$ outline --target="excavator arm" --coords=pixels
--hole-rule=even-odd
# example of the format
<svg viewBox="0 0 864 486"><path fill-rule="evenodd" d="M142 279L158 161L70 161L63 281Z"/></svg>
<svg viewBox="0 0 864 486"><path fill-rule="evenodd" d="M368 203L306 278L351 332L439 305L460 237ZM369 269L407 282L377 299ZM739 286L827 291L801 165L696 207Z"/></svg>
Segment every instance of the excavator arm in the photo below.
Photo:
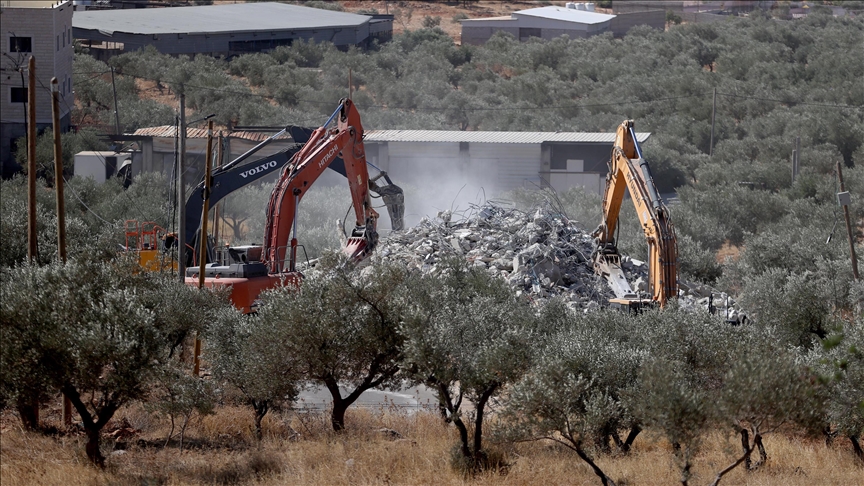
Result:
<svg viewBox="0 0 864 486"><path fill-rule="evenodd" d="M262 257L271 274L296 271L297 240L296 236L297 210L301 199L320 175L338 156L343 159L356 218L355 227L344 251L355 260L360 260L371 252L378 242L377 225L378 213L372 208L370 196L369 179L363 142L363 130L358 111L350 99L342 99L339 107L324 126L315 130L305 145L284 168L274 189L267 207L265 236ZM335 117L337 126L331 129L327 128Z"/></svg>
<svg viewBox="0 0 864 486"><path fill-rule="evenodd" d="M654 302L664 307L669 299L677 296L677 241L668 210L659 196L648 164L643 156L634 132L632 120L626 120L618 127L610 161L603 202L603 220L593 234L596 244L593 261L595 272L607 279L616 297L611 303L631 308ZM630 287L623 274L615 236L621 206L625 195L625 191L629 191L649 247L649 283L650 299L641 299Z"/></svg>
<svg viewBox="0 0 864 486"><path fill-rule="evenodd" d="M211 177L210 206L212 207L224 198L236 191L281 170L308 141L315 129L295 126L287 127L223 167L216 169ZM187 267L196 266L198 260L196 254L200 247L199 241L205 186L203 179L191 193L185 205L186 228L185 241L187 246L185 254ZM404 199L403 190L392 182L386 172L381 171L377 176L369 180L369 188L372 193L378 195L384 203L390 216L391 230L398 231L404 229ZM239 165L249 157L282 134L288 132L295 143L289 147L272 155ZM338 156L327 168L347 177L344 161ZM207 245L207 264L216 261L215 251L209 241ZM382 177L387 181L383 186L375 183Z"/></svg>

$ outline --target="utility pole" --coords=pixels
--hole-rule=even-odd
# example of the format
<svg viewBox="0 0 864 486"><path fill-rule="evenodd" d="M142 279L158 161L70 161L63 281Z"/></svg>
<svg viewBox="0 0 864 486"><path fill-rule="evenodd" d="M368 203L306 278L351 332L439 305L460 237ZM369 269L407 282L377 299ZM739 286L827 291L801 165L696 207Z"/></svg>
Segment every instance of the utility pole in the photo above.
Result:
<svg viewBox="0 0 864 486"><path fill-rule="evenodd" d="M198 271L199 281L198 283L199 289L203 289L206 275L208 222L209 216L209 206L211 183L211 164L213 156L213 121L211 118L208 122L207 141L205 161L204 190L204 200L202 209L201 226L199 237L199 266ZM201 342L200 337L196 335L193 357L194 368L193 372L195 376L199 376L200 370L200 364Z"/></svg>
<svg viewBox="0 0 864 486"><path fill-rule="evenodd" d="M709 157L713 156L714 135L715 127L716 103L717 95L717 91L716 86L713 90L713 98L712 107L711 126L710 141L709 150Z"/></svg>
<svg viewBox="0 0 864 486"><path fill-rule="evenodd" d="M61 138L59 96L59 86L57 78L53 77L51 81L52 107L52 117L54 145L55 190L58 236L58 252L60 260L65 264L67 259L66 246L65 209L63 166ZM61 417L64 426L70 426L72 422L72 404L68 397L63 394Z"/></svg>
<svg viewBox="0 0 864 486"><path fill-rule="evenodd" d="M119 117L117 97L116 86L115 82L114 69L112 65L111 70L111 75L112 85L114 104L114 110L116 130L116 134L120 136L121 132Z"/></svg>
<svg viewBox="0 0 864 486"><path fill-rule="evenodd" d="M38 257L37 234L36 191L36 112L35 108L36 88L35 58L31 56L28 62L28 83L27 130L28 182L28 260L34 264ZM30 426L38 429L39 421L39 403L38 398L34 396L26 408L29 416L25 422L30 422Z"/></svg>
<svg viewBox="0 0 864 486"><path fill-rule="evenodd" d="M792 153L792 168L791 166L792 174L792 183L794 183L800 170L800 135L795 140L794 147Z"/></svg>
<svg viewBox="0 0 864 486"><path fill-rule="evenodd" d="M58 232L58 251L60 259L64 264L66 261L66 239L65 216L64 185L61 134L59 112L59 87L57 77L51 79L52 107L52 114L54 146L55 189Z"/></svg>
<svg viewBox="0 0 864 486"><path fill-rule="evenodd" d="M843 206L845 220L849 242L853 274L854 280L859 281L859 276L854 236L852 230L848 204L852 201L850 195L846 192L842 174L842 166L841 162L837 162L837 173L841 192L837 194L839 204Z"/></svg>
<svg viewBox="0 0 864 486"><path fill-rule="evenodd" d="M219 219L220 203L218 202L214 205L213 227L214 241L215 245L219 245L220 229ZM225 140L221 131L220 132L218 139L217 168L221 168L224 162Z"/></svg>
<svg viewBox="0 0 864 486"><path fill-rule="evenodd" d="M183 85L181 85L180 94L180 115L179 138L179 155L177 175L177 199L178 221L177 241L178 249L178 266L179 276L181 283L185 283L185 267L186 261L185 256L186 252L185 229L185 189L183 177L185 169L186 141L185 93Z"/></svg>
<svg viewBox="0 0 864 486"><path fill-rule="evenodd" d="M35 57L31 56L28 63L28 101L27 118L28 122L27 131L28 178L28 257L31 262L35 261L38 255L37 236L36 205L36 111L35 107L36 91Z"/></svg>

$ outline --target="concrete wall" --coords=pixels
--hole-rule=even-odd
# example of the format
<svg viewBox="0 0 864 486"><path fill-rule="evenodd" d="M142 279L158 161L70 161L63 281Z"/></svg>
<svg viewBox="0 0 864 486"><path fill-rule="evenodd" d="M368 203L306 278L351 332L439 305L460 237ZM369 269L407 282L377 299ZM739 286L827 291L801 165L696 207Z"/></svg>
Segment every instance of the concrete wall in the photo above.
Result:
<svg viewBox="0 0 864 486"><path fill-rule="evenodd" d="M662 10L652 10L650 11L617 14L610 24L610 30L615 37L622 37L633 27L641 25L647 25L655 29L664 30L666 21L665 18L666 12Z"/></svg>
<svg viewBox="0 0 864 486"><path fill-rule="evenodd" d="M472 24L462 24L461 39L462 44L479 45L484 45L497 31L503 31L511 34L518 39L519 37L519 28L515 26L511 26L503 24L501 27L489 26L476 26Z"/></svg>
<svg viewBox="0 0 864 486"><path fill-rule="evenodd" d="M0 14L3 29L0 35L0 51L2 58L0 65L5 75L0 90L0 152L0 160L5 178L15 167L12 143L14 139L25 135L25 103L11 103L12 87L22 87L21 75L17 72L19 67L24 69L23 88L28 86L27 62L30 56L35 57L37 78L36 101L37 130L49 128L52 122L50 83L51 77L57 77L60 90L60 105L61 129L68 131L71 108L74 104L72 80L72 62L74 54L72 39L72 1L67 1L53 7L43 7L41 2L17 4L26 7L1 7ZM32 53L10 52L10 38L14 37L31 37Z"/></svg>

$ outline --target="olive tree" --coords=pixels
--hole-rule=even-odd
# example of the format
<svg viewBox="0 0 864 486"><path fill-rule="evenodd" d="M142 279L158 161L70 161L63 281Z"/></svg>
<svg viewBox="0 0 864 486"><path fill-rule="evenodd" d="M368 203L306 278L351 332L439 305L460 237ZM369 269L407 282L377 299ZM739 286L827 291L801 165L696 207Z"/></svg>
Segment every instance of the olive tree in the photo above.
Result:
<svg viewBox="0 0 864 486"><path fill-rule="evenodd" d="M818 425L824 400L815 374L803 365L802 357L775 328L733 327L714 316L684 312L672 308L661 312L651 312L640 317L646 329L640 338L651 357L641 368L636 386L626 394L625 403L640 422L662 433L673 445L683 485L690 480L693 461L707 432L718 428L740 435L742 452L715 476L713 484L718 484L724 475L744 463L748 471L755 469L768 458L761 437L783 426L793 426L811 429ZM754 465L750 456L756 449L761 458Z"/></svg>
<svg viewBox="0 0 864 486"><path fill-rule="evenodd" d="M634 323L622 314L602 313L578 316L559 303L552 303L540 317L548 322L556 314L570 325L553 333L538 346L536 360L530 371L514 385L508 394L501 427L504 439L517 441L550 440L560 443L572 450L591 467L603 485L614 485L614 481L600 468L591 456L592 446L599 445L602 450L608 437L612 435L621 451L626 453L641 429L632 419L621 399L622 393L634 385L641 364L647 354L635 341L624 338ZM631 431L625 441L620 441L618 429L629 425Z"/></svg>
<svg viewBox="0 0 864 486"><path fill-rule="evenodd" d="M215 393L213 382L191 374L180 366L172 365L166 365L158 374L153 388L147 400L147 408L168 415L170 419L171 426L165 442L165 447L169 444L175 430L177 417L181 420L180 426L178 447L182 450L186 429L196 411L200 416L213 414L215 406Z"/></svg>
<svg viewBox="0 0 864 486"><path fill-rule="evenodd" d="M131 261L116 260L112 262L85 262L55 263L41 267L27 264L3 270L0 322L9 347L4 346L4 364L10 363L17 382L10 387L16 391L34 390L34 383L62 390L80 416L88 438L86 449L88 458L99 467L105 464L99 448L100 431L120 407L129 402L143 397L163 366L177 356L175 352L192 332L202 328L212 310L223 304L211 292L202 292L160 275L140 272Z"/></svg>
<svg viewBox="0 0 864 486"><path fill-rule="evenodd" d="M300 377L292 362L292 357L286 352L286 343L280 340L278 324L264 318L260 315L245 315L233 308L223 310L207 328L207 347L203 356L212 363L214 377L238 389L254 413L255 435L259 441L263 438L262 421L268 411L296 398L300 384Z"/></svg>
<svg viewBox="0 0 864 486"><path fill-rule="evenodd" d="M799 362L801 358L791 351L770 345L772 335L757 336L758 344L747 346L747 351L738 359L734 360L725 376L723 385L714 404L716 417L721 424L731 422L741 435L742 455L718 473L713 484L718 484L723 475L743 463L748 471L758 468L768 459L762 440L764 435L786 425L795 425L812 428L819 424L822 414L823 404L815 374ZM757 449L760 457L757 463L752 463L751 453Z"/></svg>
<svg viewBox="0 0 864 486"><path fill-rule="evenodd" d="M345 412L364 392L372 388L397 385L404 336L398 331L403 319L407 279L406 271L398 266L375 263L358 272L344 256L329 252L320 261L317 268L306 277L298 289L291 286L281 287L264 294L258 317L274 331L273 339L283 346L283 353L291 359L293 366L305 379L322 384L332 396L331 425L336 432L345 429Z"/></svg>
<svg viewBox="0 0 864 486"><path fill-rule="evenodd" d="M527 303L518 299L505 282L482 269L462 261L452 260L439 263L440 272L414 279L411 286L411 307L403 328L407 339L405 346L405 369L413 381L426 385L437 393L440 407L445 419L456 426L460 439L455 465L462 465L468 472L477 472L492 467L482 442L485 414L490 401L527 371L531 360L531 344L537 336L537 318ZM466 412L462 401L471 402L473 412Z"/></svg>
<svg viewBox="0 0 864 486"><path fill-rule="evenodd" d="M860 319L853 322L845 323L838 333L831 335L822 342L823 346L815 349L808 355L808 362L820 373L826 386L824 394L826 417L829 429L829 438L841 434L849 439L856 457L864 464L864 453L860 441L864 431L864 328Z"/></svg>

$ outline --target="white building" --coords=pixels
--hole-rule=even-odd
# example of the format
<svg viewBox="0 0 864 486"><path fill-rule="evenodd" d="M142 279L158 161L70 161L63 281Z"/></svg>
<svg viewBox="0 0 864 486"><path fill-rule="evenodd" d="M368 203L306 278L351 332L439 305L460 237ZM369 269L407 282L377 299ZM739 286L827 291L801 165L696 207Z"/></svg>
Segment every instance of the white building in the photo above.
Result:
<svg viewBox="0 0 864 486"><path fill-rule="evenodd" d="M526 41L530 38L552 39L565 35L572 39L588 37L610 31L616 36L623 36L631 28L637 25L647 25L660 29L665 29L665 12L661 10L615 15L596 12L593 3L567 3L565 7L549 6L517 11L510 16L462 20L462 43L478 45L483 44L498 31L508 32L521 41Z"/></svg>
<svg viewBox="0 0 864 486"><path fill-rule="evenodd" d="M367 161L390 174L397 184L442 187L448 183L483 188L490 197L494 194L518 188L549 187L562 191L578 185L602 196L615 132L516 132L482 131L394 130L365 130L364 142ZM174 163L174 128L170 126L140 128L132 134L111 137L115 141L130 142L134 145L132 174L155 171L170 174ZM188 128L187 133L187 183L196 184L203 173L203 158L206 147L206 129ZM234 131L227 135L226 163L268 137L271 132ZM289 135L283 135L260 151L252 160L274 154L295 144ZM323 185L344 183L338 175L328 174L318 182ZM649 132L637 132L637 140L643 144L650 136Z"/></svg>
<svg viewBox="0 0 864 486"><path fill-rule="evenodd" d="M396 183L445 186L447 181L484 189L488 196L518 188L549 187L562 191L580 185L588 191L602 195L615 133L557 132L512 132L401 130L367 130L364 140L367 161L388 172ZM649 138L650 133L638 132L637 139L641 144Z"/></svg>
<svg viewBox="0 0 864 486"><path fill-rule="evenodd" d="M26 105L28 97L28 59L35 56L37 77L36 110L37 131L52 127L52 107L50 89L52 76L57 78L60 91L60 122L62 131L68 131L74 99L72 81L72 65L74 54L72 31L73 6L70 0L60 2L35 0L28 1L2 0L0 4L0 19L2 26L0 37L0 73L2 77L0 84L0 159L3 177L9 176L20 167L14 162L15 140L26 135Z"/></svg>

